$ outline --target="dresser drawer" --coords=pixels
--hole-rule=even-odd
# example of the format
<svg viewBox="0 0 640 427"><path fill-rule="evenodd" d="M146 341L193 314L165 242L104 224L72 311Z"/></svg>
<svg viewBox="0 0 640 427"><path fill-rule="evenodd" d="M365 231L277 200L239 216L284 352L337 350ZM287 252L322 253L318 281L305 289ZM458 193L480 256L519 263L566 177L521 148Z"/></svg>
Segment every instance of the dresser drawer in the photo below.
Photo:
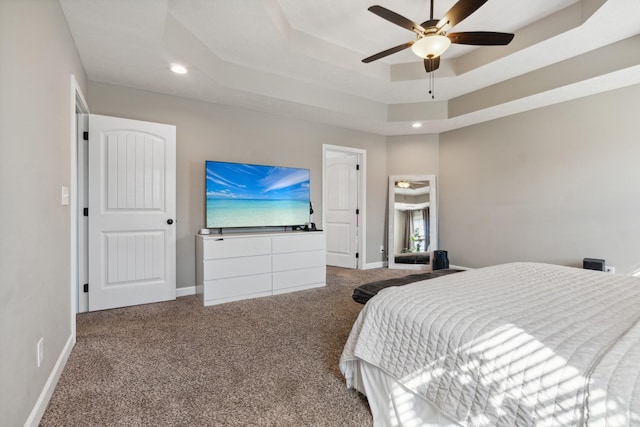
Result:
<svg viewBox="0 0 640 427"><path fill-rule="evenodd" d="M204 262L204 275L203 280L208 280L259 274L271 272L271 255L263 255L259 256L222 259L208 260Z"/></svg>
<svg viewBox="0 0 640 427"><path fill-rule="evenodd" d="M261 255L267 255L271 253L271 237L245 237L215 238L211 237L203 240L203 260L230 258L250 256Z"/></svg>
<svg viewBox="0 0 640 427"><path fill-rule="evenodd" d="M302 287L313 284L324 284L326 281L326 266L316 267L307 269L284 271L273 273L273 287L274 291L277 290L289 288Z"/></svg>
<svg viewBox="0 0 640 427"><path fill-rule="evenodd" d="M286 253L306 251L323 250L325 249L325 240L324 233L314 232L303 232L285 236L273 236L273 254L282 253Z"/></svg>
<svg viewBox="0 0 640 427"><path fill-rule="evenodd" d="M320 250L316 251L302 252L282 254L273 254L273 272L284 271L314 267L326 266L326 255L324 250Z"/></svg>
<svg viewBox="0 0 640 427"><path fill-rule="evenodd" d="M207 299L205 302L211 300L220 300L231 301L235 299L240 299L251 296L264 296L272 294L272 278L271 274L260 274L256 275L229 278L205 281L204 284L204 293Z"/></svg>

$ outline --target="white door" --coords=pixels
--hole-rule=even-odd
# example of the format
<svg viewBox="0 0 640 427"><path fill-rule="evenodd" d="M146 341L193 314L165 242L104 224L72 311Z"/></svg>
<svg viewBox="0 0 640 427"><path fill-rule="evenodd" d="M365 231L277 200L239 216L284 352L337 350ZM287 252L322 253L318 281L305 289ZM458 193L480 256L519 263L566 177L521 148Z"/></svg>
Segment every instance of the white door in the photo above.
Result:
<svg viewBox="0 0 640 427"><path fill-rule="evenodd" d="M176 299L176 279L175 168L176 126L94 115L89 115L89 224L88 228L89 274L89 311L99 310Z"/></svg>
<svg viewBox="0 0 640 427"><path fill-rule="evenodd" d="M330 157L326 159L325 171L326 175L326 209L327 265L349 268L357 268L357 262L356 254L358 231L358 172L357 168L358 162L358 154L340 154L340 157Z"/></svg>

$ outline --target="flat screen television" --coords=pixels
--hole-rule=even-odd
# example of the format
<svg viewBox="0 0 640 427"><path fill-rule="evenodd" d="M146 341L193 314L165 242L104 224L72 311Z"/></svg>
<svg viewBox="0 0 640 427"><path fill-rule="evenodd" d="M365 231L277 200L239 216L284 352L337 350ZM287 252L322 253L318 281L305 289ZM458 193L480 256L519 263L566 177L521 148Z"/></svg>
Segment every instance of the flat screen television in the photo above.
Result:
<svg viewBox="0 0 640 427"><path fill-rule="evenodd" d="M310 202L310 173L309 169L213 161L206 161L206 228L215 228L295 226L309 222Z"/></svg>

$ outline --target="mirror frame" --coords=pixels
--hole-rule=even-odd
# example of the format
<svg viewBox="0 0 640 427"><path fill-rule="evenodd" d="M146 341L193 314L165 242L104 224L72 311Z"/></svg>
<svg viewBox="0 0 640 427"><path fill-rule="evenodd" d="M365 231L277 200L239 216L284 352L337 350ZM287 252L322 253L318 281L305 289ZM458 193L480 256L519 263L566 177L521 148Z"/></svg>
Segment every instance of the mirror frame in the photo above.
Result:
<svg viewBox="0 0 640 427"><path fill-rule="evenodd" d="M438 250L438 221L437 200L436 175L389 175L388 202L388 231L387 254L387 266L391 269L404 269L427 270L432 270L433 258L433 250ZM395 262L395 182L400 180L411 181L429 181L430 190L429 207L429 212L430 216L429 221L430 225L429 233L431 248L429 255L429 264L403 264Z"/></svg>

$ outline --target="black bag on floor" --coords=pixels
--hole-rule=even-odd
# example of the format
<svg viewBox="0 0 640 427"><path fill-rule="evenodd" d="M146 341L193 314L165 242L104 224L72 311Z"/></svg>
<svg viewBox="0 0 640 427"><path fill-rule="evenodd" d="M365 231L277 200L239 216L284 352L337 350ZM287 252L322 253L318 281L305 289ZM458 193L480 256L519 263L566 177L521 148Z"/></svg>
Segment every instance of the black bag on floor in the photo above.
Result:
<svg viewBox="0 0 640 427"><path fill-rule="evenodd" d="M432 266L433 270L449 269L448 251L444 250L434 250L433 253L433 262Z"/></svg>

